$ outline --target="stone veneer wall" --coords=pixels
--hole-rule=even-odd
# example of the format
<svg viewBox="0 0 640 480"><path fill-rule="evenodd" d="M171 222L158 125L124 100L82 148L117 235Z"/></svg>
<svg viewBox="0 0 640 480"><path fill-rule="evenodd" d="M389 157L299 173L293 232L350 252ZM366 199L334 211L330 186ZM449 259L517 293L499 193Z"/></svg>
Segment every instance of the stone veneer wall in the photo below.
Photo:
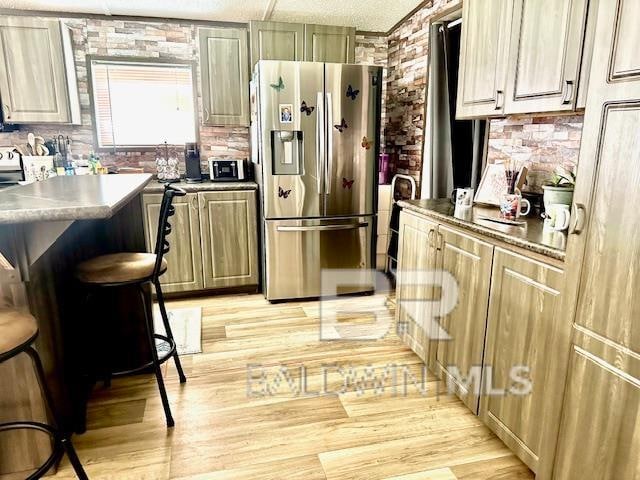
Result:
<svg viewBox="0 0 640 480"><path fill-rule="evenodd" d="M184 21L139 21L92 18L71 18L63 20L73 29L73 43L83 124L77 126L36 124L22 125L20 131L9 133L0 133L0 146L26 142L27 132L33 132L46 138L61 134L70 136L73 140L72 149L74 155L88 155L95 145L87 73L86 55L139 57L197 61L197 25ZM250 158L249 128L243 127L215 127L203 126L199 123L200 144L203 161L210 156L229 158ZM356 42L356 58L358 62L386 65L386 36L358 35ZM132 152L100 153L101 160L107 165L143 167L150 172L155 172L155 152ZM197 101L200 120L202 115L202 97L198 66Z"/></svg>
<svg viewBox="0 0 640 480"><path fill-rule="evenodd" d="M411 174L419 184L422 171L422 154L424 138L424 113L427 91L429 43L429 20L444 10L459 4L459 0L432 0L393 31L388 38L387 91L386 120L384 132L387 153L393 154L395 161L392 167L395 173ZM539 117L523 116L492 120L490 126L488 153L488 162L509 159L512 153L524 153L530 156L530 184L534 190L538 190L541 183L559 163L571 167L577 163L582 127L582 115L567 116L549 116Z"/></svg>
<svg viewBox="0 0 640 480"><path fill-rule="evenodd" d="M422 169L422 155L424 136L424 116L428 75L429 35L429 20L445 9L460 3L459 0L434 0L429 2L394 30L388 37L388 60L387 105L385 130L386 152L392 155L392 168L395 173L404 173L413 176L419 185Z"/></svg>
<svg viewBox="0 0 640 480"><path fill-rule="evenodd" d="M540 192L542 184L551 176L556 167L560 165L574 172L578 161L583 122L583 114L545 117L515 116L499 119L493 119L490 123L488 153L487 162L492 163L499 161L508 161L514 154L526 160L529 171L527 178L527 189Z"/></svg>

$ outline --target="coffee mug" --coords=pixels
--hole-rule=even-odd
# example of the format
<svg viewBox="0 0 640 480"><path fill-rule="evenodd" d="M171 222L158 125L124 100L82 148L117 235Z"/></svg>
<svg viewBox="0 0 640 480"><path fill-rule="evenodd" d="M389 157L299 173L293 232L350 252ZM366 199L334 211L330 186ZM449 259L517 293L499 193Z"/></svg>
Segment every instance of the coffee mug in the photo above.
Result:
<svg viewBox="0 0 640 480"><path fill-rule="evenodd" d="M521 192L516 188L516 192L512 194L503 194L500 199L500 208L501 216L506 219L513 220L517 219L522 215L526 215L530 212L531 208L530 202L526 199L522 198ZM523 205L526 206L526 211L522 211Z"/></svg>
<svg viewBox="0 0 640 480"><path fill-rule="evenodd" d="M570 220L570 208L568 205L560 204L551 204L545 214L544 224L545 228L557 231L563 231L569 228Z"/></svg>
<svg viewBox="0 0 640 480"><path fill-rule="evenodd" d="M455 188L452 193L452 201L456 206L471 207L473 204L474 192L474 188Z"/></svg>

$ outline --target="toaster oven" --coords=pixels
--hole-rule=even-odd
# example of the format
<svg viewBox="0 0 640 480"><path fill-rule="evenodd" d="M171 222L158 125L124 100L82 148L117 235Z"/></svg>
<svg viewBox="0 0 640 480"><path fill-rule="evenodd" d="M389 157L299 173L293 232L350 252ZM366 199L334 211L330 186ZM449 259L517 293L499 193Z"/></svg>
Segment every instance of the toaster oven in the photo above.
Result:
<svg viewBox="0 0 640 480"><path fill-rule="evenodd" d="M245 165L244 160L230 159L224 159L208 158L209 165L210 177L211 181L242 181L246 179Z"/></svg>

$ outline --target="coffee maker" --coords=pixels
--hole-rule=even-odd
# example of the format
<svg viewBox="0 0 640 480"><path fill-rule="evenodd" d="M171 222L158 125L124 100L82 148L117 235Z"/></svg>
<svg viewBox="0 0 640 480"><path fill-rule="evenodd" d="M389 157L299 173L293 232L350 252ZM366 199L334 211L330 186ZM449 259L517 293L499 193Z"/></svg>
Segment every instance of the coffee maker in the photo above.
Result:
<svg viewBox="0 0 640 480"><path fill-rule="evenodd" d="M203 181L201 170L199 150L197 143L186 143L185 147L186 183L198 183Z"/></svg>

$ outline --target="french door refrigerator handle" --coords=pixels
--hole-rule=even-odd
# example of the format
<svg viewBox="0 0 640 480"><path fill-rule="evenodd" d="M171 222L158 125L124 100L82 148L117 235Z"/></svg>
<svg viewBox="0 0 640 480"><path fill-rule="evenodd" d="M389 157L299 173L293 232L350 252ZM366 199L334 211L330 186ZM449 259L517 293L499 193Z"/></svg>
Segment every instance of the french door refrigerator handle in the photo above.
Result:
<svg viewBox="0 0 640 480"><path fill-rule="evenodd" d="M327 123L326 122L327 136L327 167L325 173L325 194L331 194L333 168L333 132L332 128L334 124L333 121L333 112L332 97L331 93L326 93Z"/></svg>
<svg viewBox="0 0 640 480"><path fill-rule="evenodd" d="M276 231L283 232L295 232L318 231L324 231L347 230L353 230L361 228L365 228L369 226L369 222L363 222L365 223L351 224L325 225L305 226L278 226Z"/></svg>
<svg viewBox="0 0 640 480"><path fill-rule="evenodd" d="M317 92L316 102L317 106L316 133L316 172L318 193L322 194L322 188L323 166L325 162L325 151L324 128L325 124L323 92Z"/></svg>

